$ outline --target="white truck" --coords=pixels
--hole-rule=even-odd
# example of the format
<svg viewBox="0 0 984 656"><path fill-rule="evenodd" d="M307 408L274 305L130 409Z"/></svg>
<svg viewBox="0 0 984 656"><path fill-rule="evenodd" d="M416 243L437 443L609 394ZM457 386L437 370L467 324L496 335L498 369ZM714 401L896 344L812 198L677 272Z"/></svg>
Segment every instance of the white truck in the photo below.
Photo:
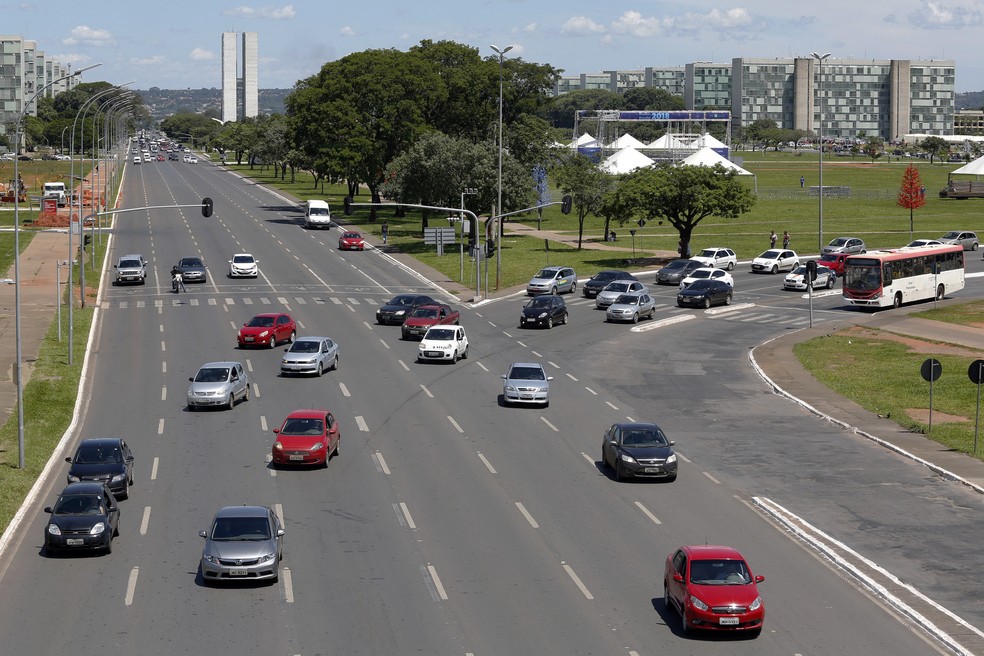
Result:
<svg viewBox="0 0 984 656"><path fill-rule="evenodd" d="M45 182L43 185L43 197L49 197L53 196L57 197L58 206L65 206L67 203L66 184L62 182Z"/></svg>

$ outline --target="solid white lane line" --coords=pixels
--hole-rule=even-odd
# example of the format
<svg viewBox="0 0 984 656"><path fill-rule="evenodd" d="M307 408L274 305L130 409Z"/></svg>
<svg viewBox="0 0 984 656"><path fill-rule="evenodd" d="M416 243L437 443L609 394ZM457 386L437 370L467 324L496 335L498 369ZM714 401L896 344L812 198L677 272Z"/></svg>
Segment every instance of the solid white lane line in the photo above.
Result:
<svg viewBox="0 0 984 656"><path fill-rule="evenodd" d="M361 432L369 432L369 428L365 420L362 416L355 416L355 420Z"/></svg>
<svg viewBox="0 0 984 656"><path fill-rule="evenodd" d="M491 464L489 460L480 452L478 452L478 456L483 463L489 471L493 474L498 474L494 468Z"/></svg>
<svg viewBox="0 0 984 656"><path fill-rule="evenodd" d="M442 600L448 600L448 596L438 575L436 569L433 565L428 564L427 568L436 590L438 597Z"/></svg>
<svg viewBox="0 0 984 656"><path fill-rule="evenodd" d="M161 398L162 401L166 401L167 395L167 387L162 385Z"/></svg>
<svg viewBox="0 0 984 656"><path fill-rule="evenodd" d="M285 525L285 522L282 504L276 503L274 506L274 511L276 515L281 523L281 525Z"/></svg>
<svg viewBox="0 0 984 656"><path fill-rule="evenodd" d="M263 432L267 432L268 428L267 421L265 415L261 415L260 418L261 429Z"/></svg>
<svg viewBox="0 0 984 656"><path fill-rule="evenodd" d="M408 365L402 360L398 360L399 364L407 371L410 371L410 369Z"/></svg>
<svg viewBox="0 0 984 656"><path fill-rule="evenodd" d="M591 465L595 465L596 460L595 462L594 458L583 452L581 452L581 454Z"/></svg>
<svg viewBox="0 0 984 656"><path fill-rule="evenodd" d="M661 524L661 521L639 501L635 501L635 505L645 514L656 524Z"/></svg>
<svg viewBox="0 0 984 656"><path fill-rule="evenodd" d="M713 476L710 473L706 472L702 472L704 476L705 476L709 479L714 483L720 485L721 483Z"/></svg>
<svg viewBox="0 0 984 656"><path fill-rule="evenodd" d="M153 460L151 473L150 480L156 480L158 471L159 461L159 457L155 456Z"/></svg>
<svg viewBox="0 0 984 656"><path fill-rule="evenodd" d="M567 376L573 381L578 382L578 380L576 377L569 373L566 373Z"/></svg>
<svg viewBox="0 0 984 656"><path fill-rule="evenodd" d="M597 395L597 392L596 392L592 389L589 387L585 386L585 389L590 393L593 395Z"/></svg>
<svg viewBox="0 0 984 656"><path fill-rule="evenodd" d="M284 587L285 603L294 603L294 597L292 583L292 575L289 567L283 567L282 576Z"/></svg>
<svg viewBox="0 0 984 656"><path fill-rule="evenodd" d="M489 369L486 367L480 362L476 362L475 364L480 367L483 371L488 372L489 372Z"/></svg>
<svg viewBox="0 0 984 656"><path fill-rule="evenodd" d="M570 577L581 591L584 596L590 600L594 600L593 596L570 566L563 562L561 564Z"/></svg>
<svg viewBox="0 0 984 656"><path fill-rule="evenodd" d="M619 408L610 402L606 400L606 404L614 410L618 410Z"/></svg>
<svg viewBox="0 0 984 656"><path fill-rule="evenodd" d="M521 502L516 502L515 505L527 520L533 528L539 528L538 524L532 516L527 510Z"/></svg>
<svg viewBox="0 0 984 656"><path fill-rule="evenodd" d="M377 465L381 472L387 475L391 473L387 465L385 460L380 452L376 451L373 455L374 460L376 461Z"/></svg>
<svg viewBox="0 0 984 656"><path fill-rule="evenodd" d="M158 435L162 435L164 431L164 418L160 418L159 421L158 429L157 433Z"/></svg>
<svg viewBox="0 0 984 656"><path fill-rule="evenodd" d="M401 510L406 521L408 527L415 530L416 526L413 520L406 503L404 502L400 502L399 506Z"/></svg>
<svg viewBox="0 0 984 656"><path fill-rule="evenodd" d="M690 463L691 463L691 460L681 453L675 451L675 452L678 457L679 458L685 462Z"/></svg>
<svg viewBox="0 0 984 656"><path fill-rule="evenodd" d="M559 429L544 417L540 416L541 420L549 427L555 432L559 432Z"/></svg>
<svg viewBox="0 0 984 656"><path fill-rule="evenodd" d="M351 395L351 394L347 388L344 383L339 382L338 384L343 396L348 397L352 396Z"/></svg>
<svg viewBox="0 0 984 656"><path fill-rule="evenodd" d="M142 518L140 525L139 531L141 535L146 535L149 524L149 522L151 511L151 506L146 506L143 511Z"/></svg>
<svg viewBox="0 0 984 656"><path fill-rule="evenodd" d="M429 391L425 385L421 384L420 383L420 387L426 395L430 398L434 398L434 395Z"/></svg>
<svg viewBox="0 0 984 656"><path fill-rule="evenodd" d="M449 421L458 432L462 434L465 432L462 428L455 420L452 416L446 416Z"/></svg>
<svg viewBox="0 0 984 656"><path fill-rule="evenodd" d="M136 585L139 572L139 567L133 567L129 576L125 597L125 605L128 606L132 605Z"/></svg>

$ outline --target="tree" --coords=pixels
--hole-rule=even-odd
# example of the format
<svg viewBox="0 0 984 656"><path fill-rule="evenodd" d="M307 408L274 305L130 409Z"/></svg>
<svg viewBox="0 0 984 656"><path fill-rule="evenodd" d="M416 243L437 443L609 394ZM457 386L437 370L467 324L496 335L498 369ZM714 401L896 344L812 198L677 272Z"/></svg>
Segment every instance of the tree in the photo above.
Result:
<svg viewBox="0 0 984 656"><path fill-rule="evenodd" d="M693 230L705 217L737 218L751 208L755 200L750 190L738 178L737 171L726 169L718 163L712 168L700 166L660 166L641 169L629 175L623 184L638 212L648 219L666 220L678 231L683 252L689 247Z"/></svg>
<svg viewBox="0 0 984 656"><path fill-rule="evenodd" d="M898 196L897 205L910 210L910 240L913 240L913 210L925 206L925 190L920 177L918 169L911 164L909 164L904 172L900 189Z"/></svg>
<svg viewBox="0 0 984 656"><path fill-rule="evenodd" d="M664 89L653 87L635 87L626 90L623 96L624 108L628 110L669 111L682 110L686 109L683 97L673 95Z"/></svg>
<svg viewBox="0 0 984 656"><path fill-rule="evenodd" d="M428 109L427 123L450 136L465 138L475 142L491 138L490 129L494 129L498 115L498 89L499 75L498 62L480 58L479 49L449 41L422 40L419 45L411 47L410 51L432 64L434 70L442 80L447 96L445 102Z"/></svg>
<svg viewBox="0 0 984 656"><path fill-rule="evenodd" d="M936 157L942 158L943 154L949 151L949 145L945 140L937 136L929 136L922 140L919 144L923 151L927 152L930 156L930 164L933 164Z"/></svg>
<svg viewBox="0 0 984 656"><path fill-rule="evenodd" d="M563 193L571 195L573 204L577 211L578 225L578 251L582 248L584 221L588 214L599 215L607 193L614 187L616 177L604 171L587 157L577 152L568 157L552 171L552 178Z"/></svg>
<svg viewBox="0 0 984 656"><path fill-rule="evenodd" d="M872 163L884 154L884 140L879 137L872 136L874 137L868 137L863 147L863 152L871 159Z"/></svg>
<svg viewBox="0 0 984 656"><path fill-rule="evenodd" d="M623 98L619 94L605 90L578 90L553 98L544 108L545 117L555 127L573 129L576 110L599 110L622 109L624 105Z"/></svg>

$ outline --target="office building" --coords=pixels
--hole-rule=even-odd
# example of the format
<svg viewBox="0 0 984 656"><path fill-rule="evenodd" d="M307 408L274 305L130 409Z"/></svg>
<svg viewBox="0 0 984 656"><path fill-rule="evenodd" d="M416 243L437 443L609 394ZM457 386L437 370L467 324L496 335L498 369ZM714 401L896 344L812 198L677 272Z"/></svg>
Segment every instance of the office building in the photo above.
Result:
<svg viewBox="0 0 984 656"><path fill-rule="evenodd" d="M237 63L238 59L236 32L223 32L221 40L222 105L221 118L223 122L236 121L241 119L258 116L258 36L256 32L242 32L242 62L241 75Z"/></svg>

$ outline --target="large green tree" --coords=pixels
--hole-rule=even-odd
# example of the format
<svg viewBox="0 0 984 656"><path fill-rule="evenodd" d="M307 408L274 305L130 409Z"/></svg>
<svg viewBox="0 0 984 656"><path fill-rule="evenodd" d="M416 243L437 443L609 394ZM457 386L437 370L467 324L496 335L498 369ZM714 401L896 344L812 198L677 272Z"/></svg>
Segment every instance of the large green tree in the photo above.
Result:
<svg viewBox="0 0 984 656"><path fill-rule="evenodd" d="M934 159L938 158L942 159L945 153L949 152L949 145L943 138L936 136L929 136L922 140L918 145L922 150L930 155L930 164L934 164Z"/></svg>
<svg viewBox="0 0 984 656"><path fill-rule="evenodd" d="M586 156L578 153L573 153L565 158L562 163L551 170L551 177L562 193L571 195L574 209L576 210L578 221L578 249L582 249L584 222L589 213L600 217L608 193L614 188L616 177L604 171Z"/></svg>
<svg viewBox="0 0 984 656"><path fill-rule="evenodd" d="M683 252L687 252L694 228L706 217L737 218L752 208L755 199L749 188L738 178L737 172L716 164L713 168L701 166L659 166L640 169L629 176L621 184L639 213L644 219L666 221L678 231Z"/></svg>
<svg viewBox="0 0 984 656"><path fill-rule="evenodd" d="M442 103L426 109L425 116L427 123L449 136L465 138L475 142L492 138L498 114L498 64L480 57L478 49L450 41L438 41L422 40L420 44L411 48L410 52L431 63L443 83L447 99Z"/></svg>

